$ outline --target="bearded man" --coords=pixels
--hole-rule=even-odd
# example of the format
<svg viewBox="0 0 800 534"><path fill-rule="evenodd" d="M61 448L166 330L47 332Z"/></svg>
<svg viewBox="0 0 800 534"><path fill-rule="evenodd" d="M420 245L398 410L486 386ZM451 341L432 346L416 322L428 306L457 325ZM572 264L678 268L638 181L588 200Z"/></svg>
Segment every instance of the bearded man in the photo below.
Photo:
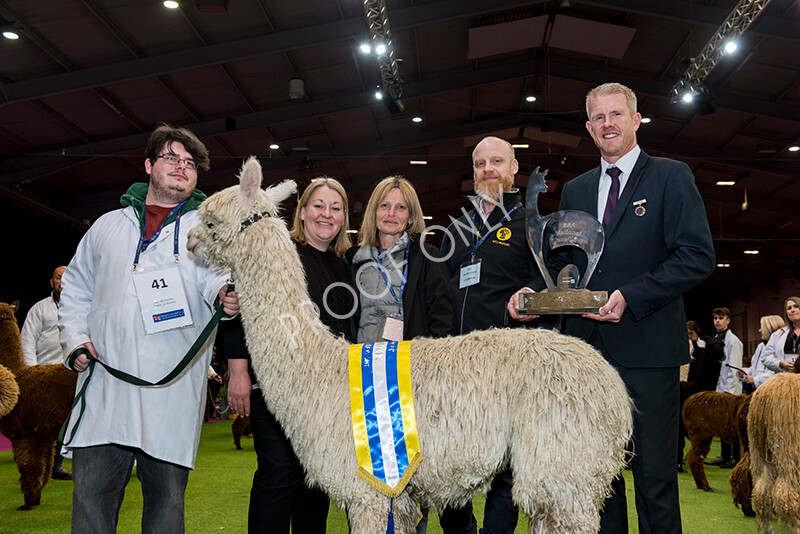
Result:
<svg viewBox="0 0 800 534"><path fill-rule="evenodd" d="M523 325L507 317L506 304L522 284L536 291L546 287L526 241L525 210L521 203L519 190L514 187L514 178L519 168L512 146L498 137L486 137L477 144L472 154L475 196L467 196L467 207L458 219L452 218L442 243L441 254L445 260L450 274L451 288L455 298L455 325L459 334L496 327ZM495 479L487 496L482 534L503 534L514 531L519 514L511 499L511 470L506 468ZM477 527L471 505L459 510L447 509L442 512L440 521L445 534L475 534ZM550 327L546 319L538 319L534 324Z"/></svg>

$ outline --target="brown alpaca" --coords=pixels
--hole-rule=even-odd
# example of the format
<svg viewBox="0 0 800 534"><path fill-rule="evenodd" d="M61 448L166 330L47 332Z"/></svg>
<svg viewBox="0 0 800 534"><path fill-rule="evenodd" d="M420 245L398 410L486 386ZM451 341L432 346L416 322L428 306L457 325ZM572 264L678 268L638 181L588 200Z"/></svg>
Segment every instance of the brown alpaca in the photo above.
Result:
<svg viewBox="0 0 800 534"><path fill-rule="evenodd" d="M713 491L709 485L705 474L703 461L709 451L713 437L718 436L724 441L731 443L740 442L739 419L740 410L749 403L750 396L704 391L693 395L687 399L681 412L691 445L687 455L687 463L690 468L696 484L697 488L709 492ZM743 509L747 515L747 507L743 506ZM746 443L741 450L746 451Z"/></svg>
<svg viewBox="0 0 800 534"><path fill-rule="evenodd" d="M773 513L783 522L787 524L787 533L800 534L800 437L800 375L793 373L777 373L757 388L753 394L748 420L748 433L751 457L751 469L753 480L753 504L757 514L757 524L764 534L773 532L771 524Z"/></svg>
<svg viewBox="0 0 800 534"><path fill-rule="evenodd" d="M238 415L232 425L232 431L234 444L237 450L241 450L242 448L240 442L242 436L252 436L252 429L250 417L246 416Z"/></svg>
<svg viewBox="0 0 800 534"><path fill-rule="evenodd" d="M50 480L54 450L60 428L68 416L74 395L78 374L59 364L36 366L25 366L20 341L20 333L14 314L16 309L0 301L0 363L14 373L19 391L18 403L9 413L0 419L0 432L10 440L20 475L20 484L25 503L17 510L29 510L40 503L42 490Z"/></svg>
<svg viewBox="0 0 800 534"><path fill-rule="evenodd" d="M747 421L752 397L748 396L738 411L737 418L741 451L741 459L731 472L729 479L733 501L737 507L741 506L742 511L746 517L755 517L756 514L752 506L752 490L751 461L749 449L749 443L747 427Z"/></svg>
<svg viewBox="0 0 800 534"><path fill-rule="evenodd" d="M2 365L0 365L0 418L10 412L16 404L19 396L19 390L13 373Z"/></svg>

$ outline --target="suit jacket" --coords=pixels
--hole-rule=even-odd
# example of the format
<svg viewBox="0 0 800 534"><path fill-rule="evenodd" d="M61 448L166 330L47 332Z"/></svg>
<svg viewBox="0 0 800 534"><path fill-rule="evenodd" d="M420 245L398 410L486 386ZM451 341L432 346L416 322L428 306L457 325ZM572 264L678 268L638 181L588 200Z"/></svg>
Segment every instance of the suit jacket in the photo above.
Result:
<svg viewBox="0 0 800 534"><path fill-rule="evenodd" d="M575 316L567 318L565 332L587 340L596 328L608 354L604 355L617 364L630 368L650 368L679 366L689 360L688 343L682 295L709 276L715 268L715 256L704 205L694 182L694 177L686 164L671 159L650 157L642 151L623 190L605 233L605 247L595 272L587 287L592 290L606 290L610 294L619 288L628 305L619 323L602 323ZM596 216L600 173L600 166L565 184L561 197L560 209L582 210ZM576 249L557 257L556 264L566 261L577 264L583 273L586 261L583 252Z"/></svg>

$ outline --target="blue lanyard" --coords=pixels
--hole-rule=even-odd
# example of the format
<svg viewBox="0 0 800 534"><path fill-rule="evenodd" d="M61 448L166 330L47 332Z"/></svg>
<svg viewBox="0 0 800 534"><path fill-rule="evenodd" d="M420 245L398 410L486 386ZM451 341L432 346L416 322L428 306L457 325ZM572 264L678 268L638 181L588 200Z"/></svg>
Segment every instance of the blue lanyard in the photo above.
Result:
<svg viewBox="0 0 800 534"><path fill-rule="evenodd" d="M407 279L408 267L408 256L410 248L410 237L405 250L404 257L405 263L398 297L393 288L390 280L380 260L380 251L376 256L376 262L379 268L381 274L400 310L402 310L402 298Z"/></svg>
<svg viewBox="0 0 800 534"><path fill-rule="evenodd" d="M134 271L138 264L141 252L147 249L148 246L158 238L166 222L171 216L177 212L175 224L174 241L174 254L176 262L179 260L179 229L181 209L187 201L183 201L172 209L168 214L159 228L150 239L145 239L146 225L146 205L144 208L143 221L133 265Z"/></svg>
<svg viewBox="0 0 800 534"><path fill-rule="evenodd" d="M481 237L479 231L477 237L480 237L480 239L476 241L473 247L472 253L472 257L474 258L478 250L491 233L487 231L488 232ZM510 219L510 217L518 208L522 206L521 202L515 205L511 210L506 213L503 217L496 225L501 226L505 221ZM472 222L474 227L475 218L477 214L477 208L472 217ZM488 221L484 221L486 226L488 231Z"/></svg>

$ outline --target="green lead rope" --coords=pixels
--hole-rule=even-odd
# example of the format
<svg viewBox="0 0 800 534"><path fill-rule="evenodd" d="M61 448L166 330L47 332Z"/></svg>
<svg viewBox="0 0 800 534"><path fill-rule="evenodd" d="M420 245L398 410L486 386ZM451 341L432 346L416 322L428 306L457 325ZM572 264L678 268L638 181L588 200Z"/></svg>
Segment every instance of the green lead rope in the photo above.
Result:
<svg viewBox="0 0 800 534"><path fill-rule="evenodd" d="M72 441L84 414L86 405L85 394L93 373L95 364L99 363L113 376L127 383L139 386L160 386L168 383L183 372L183 371L195 357L225 313L218 296L214 306L215 313L197 339L183 358L171 372L157 382L151 382L111 367L92 355L87 349L82 347L74 351L70 356L68 361L70 368L78 356L85 354L90 361L88 368L89 375L76 395L71 410L80 403L81 405L78 418L67 441L63 441L69 421L69 417L63 424L59 433L59 442L66 446ZM227 291L233 290L233 285L229 283Z"/></svg>

